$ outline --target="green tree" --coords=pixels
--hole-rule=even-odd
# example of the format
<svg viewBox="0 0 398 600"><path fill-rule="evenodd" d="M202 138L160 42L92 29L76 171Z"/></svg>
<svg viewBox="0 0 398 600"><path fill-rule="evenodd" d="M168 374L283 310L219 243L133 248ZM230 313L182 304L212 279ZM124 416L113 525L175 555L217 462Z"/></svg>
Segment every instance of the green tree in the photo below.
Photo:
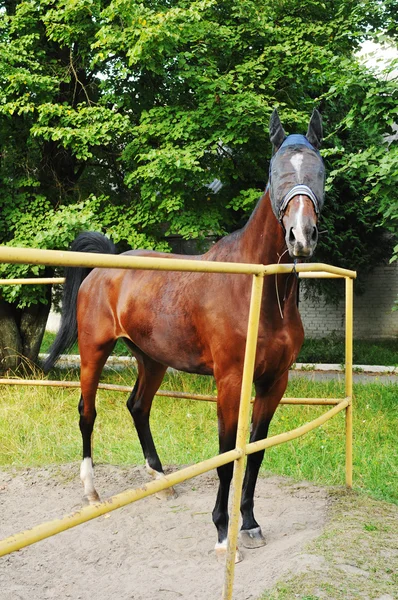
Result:
<svg viewBox="0 0 398 600"><path fill-rule="evenodd" d="M0 134L2 142L0 172L1 183L0 204L0 242L5 244L43 248L67 248L80 229L101 228L104 224L98 217L107 194L112 191L115 207L127 201L127 196L122 194L124 174L117 160L129 125L128 118L100 100L98 71L91 66L92 56L91 46L99 26L101 3L89 3L20 2L11 0L5 3L1 15L0 43L1 51L0 71L1 103ZM43 286L7 286L2 289L0 299L0 356L4 368L15 368L23 357L36 361L50 306L51 289ZM37 267L1 265L1 276L13 277L52 274L51 270Z"/></svg>
<svg viewBox="0 0 398 600"><path fill-rule="evenodd" d="M365 272L386 256L386 239L380 225L383 219L392 228L397 214L396 194L397 172L396 145L383 146L383 135L388 134L396 115L397 80L384 80L359 64L354 54L363 39L384 35L394 43L397 34L396 17L392 0L335 0L223 1L217 0L136 2L131 0L8 0L2 4L0 31L0 134L2 142L0 164L0 243L45 248L66 248L80 229L100 229L112 236L122 249L128 246L167 249L164 234L179 233L186 238L225 234L238 226L248 216L266 183L271 150L268 138L268 123L271 110L277 105L288 131L303 131L314 104L323 112L326 137L323 151L330 175L323 223L329 234L320 242L318 258ZM0 302L0 346L5 366L16 367L15 350L35 361L49 306L49 292L42 287L2 287ZM1 266L1 276L13 277L48 272L38 267ZM208 185L216 178L224 184L216 195Z"/></svg>

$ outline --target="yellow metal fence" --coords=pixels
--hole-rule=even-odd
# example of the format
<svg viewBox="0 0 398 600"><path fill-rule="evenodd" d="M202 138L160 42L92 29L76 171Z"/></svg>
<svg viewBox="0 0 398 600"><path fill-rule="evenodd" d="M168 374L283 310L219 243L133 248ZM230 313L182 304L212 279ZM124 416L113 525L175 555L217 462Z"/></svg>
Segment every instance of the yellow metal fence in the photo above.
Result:
<svg viewBox="0 0 398 600"><path fill-rule="evenodd" d="M352 343L353 321L353 280L356 276L356 272L325 264L299 264L294 267L300 277L329 277L346 278L346 332L345 397L340 399L306 398L283 398L282 404L295 404L333 405L328 411L313 421L295 429L257 442L247 443L251 394L264 276L293 272L293 266L280 264L266 265L200 261L184 259L123 256L17 248L0 246L0 263L34 264L52 266L79 266L174 271L249 274L253 276L251 297L236 443L235 449L173 473L133 490L129 490L115 496L104 502L85 507L70 515L38 526L0 541L0 557L102 515L227 463L235 460L225 573L222 600L231 600L233 591L235 556L238 537L240 502L246 455L296 438L318 427L344 409L346 414L346 486L352 487ZM78 387L78 382L31 381L12 379L1 379L0 384L43 385ZM19 280L0 280L0 285L18 284L63 283L63 278L53 279L40 278ZM158 395L215 401L213 396L183 394L178 392L163 392L159 390ZM100 388L130 391L129 387L101 384Z"/></svg>

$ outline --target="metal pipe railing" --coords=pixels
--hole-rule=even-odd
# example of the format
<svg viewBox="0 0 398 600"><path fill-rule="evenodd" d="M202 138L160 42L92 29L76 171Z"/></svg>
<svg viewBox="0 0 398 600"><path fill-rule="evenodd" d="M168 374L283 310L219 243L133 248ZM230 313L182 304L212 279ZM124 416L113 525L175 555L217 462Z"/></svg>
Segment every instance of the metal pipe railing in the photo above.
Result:
<svg viewBox="0 0 398 600"><path fill-rule="evenodd" d="M229 462L235 461L232 504L229 525L227 554L223 592L223 600L231 600L233 587L236 544L238 533L239 509L244 469L245 455L276 445L303 435L327 421L342 410L346 409L346 485L352 487L352 361L353 279L357 274L353 271L321 263L292 265L282 264L266 265L205 261L201 260L97 254L48 250L38 250L0 246L0 262L57 266L74 266L171 271L245 274L253 275L253 280L239 414L236 445L235 449L151 482L140 488L121 493L106 502L86 507L72 514L0 541L0 556L4 555L92 519ZM333 399L283 399L282 404L293 404L297 403L335 405L331 409L313 421L291 431L263 440L247 444L248 423L254 365L257 341L262 289L264 276L279 273L290 273L294 270L302 277L342 277L346 279L346 398L341 400ZM1 280L0 285L30 283L63 283L62 278L31 278L23 280ZM178 397L189 397L200 400L215 400L210 395L192 395L162 391L163 395ZM40 382L40 385L58 385L62 383L63 387L78 387L77 382ZM26 381L3 379L0 383L12 383L18 385L28 385ZM104 389L110 389L110 384L99 384ZM118 389L125 391L125 386L111 386Z"/></svg>

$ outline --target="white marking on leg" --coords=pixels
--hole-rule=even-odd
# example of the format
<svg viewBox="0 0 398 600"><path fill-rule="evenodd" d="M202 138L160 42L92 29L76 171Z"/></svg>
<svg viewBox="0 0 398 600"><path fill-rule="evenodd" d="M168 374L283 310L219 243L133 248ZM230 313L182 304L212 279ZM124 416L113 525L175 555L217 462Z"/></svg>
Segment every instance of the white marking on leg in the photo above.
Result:
<svg viewBox="0 0 398 600"><path fill-rule="evenodd" d="M82 481L84 488L84 494L88 499L90 501L98 501L99 498L94 486L94 471L92 462L92 458L84 458L81 464L80 473L80 477Z"/></svg>
<svg viewBox="0 0 398 600"><path fill-rule="evenodd" d="M146 469L149 474L155 479L161 479L165 477L164 473L154 470L149 464L148 460L146 460Z"/></svg>
<svg viewBox="0 0 398 600"><path fill-rule="evenodd" d="M227 549L227 539L226 539L222 542L217 542L215 546L215 551L217 559L219 562L224 563L226 559ZM236 548L235 557L235 565L243 560L243 556L238 547Z"/></svg>
<svg viewBox="0 0 398 600"><path fill-rule="evenodd" d="M219 553L221 553L226 552L227 548L227 539L226 539L221 542L217 542L215 545L215 551Z"/></svg>

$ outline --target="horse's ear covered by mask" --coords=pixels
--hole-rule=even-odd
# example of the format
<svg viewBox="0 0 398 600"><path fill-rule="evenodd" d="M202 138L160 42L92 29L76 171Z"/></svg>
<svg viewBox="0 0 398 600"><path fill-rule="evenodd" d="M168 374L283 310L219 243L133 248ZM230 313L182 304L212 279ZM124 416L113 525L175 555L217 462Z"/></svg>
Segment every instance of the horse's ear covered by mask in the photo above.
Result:
<svg viewBox="0 0 398 600"><path fill-rule="evenodd" d="M270 133L270 138L273 148L273 153L277 152L277 151L282 144L285 138L286 138L286 134L281 123L277 110L278 109L274 109L271 116L269 129Z"/></svg>
<svg viewBox="0 0 398 600"><path fill-rule="evenodd" d="M311 117L307 132L306 137L313 147L319 150L322 142L323 137L322 118L318 110L314 109Z"/></svg>
<svg viewBox="0 0 398 600"><path fill-rule="evenodd" d="M322 118L318 110L314 109L307 129L306 137L312 146L318 150L321 146L323 135ZM271 115L269 128L270 136L270 140L272 144L274 154L279 149L286 137L287 137L280 120L277 109L274 109Z"/></svg>

